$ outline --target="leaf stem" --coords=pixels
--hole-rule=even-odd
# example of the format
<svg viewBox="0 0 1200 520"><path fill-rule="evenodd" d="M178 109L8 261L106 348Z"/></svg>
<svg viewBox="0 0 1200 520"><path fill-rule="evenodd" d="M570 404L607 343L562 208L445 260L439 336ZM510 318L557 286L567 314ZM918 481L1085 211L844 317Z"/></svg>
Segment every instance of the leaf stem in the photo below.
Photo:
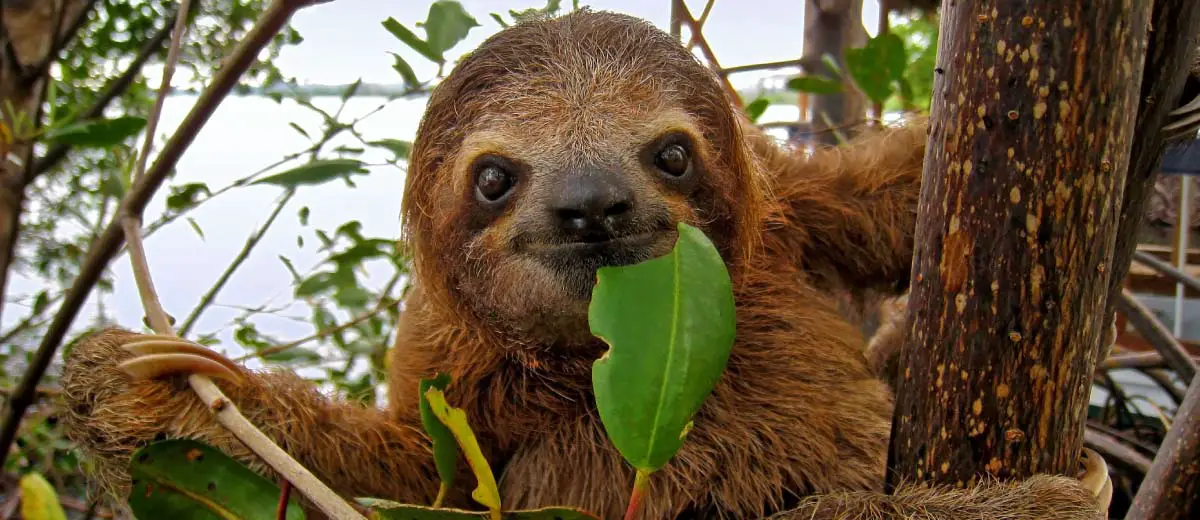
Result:
<svg viewBox="0 0 1200 520"><path fill-rule="evenodd" d="M441 507L441 505L448 491L449 487L444 481L440 485L438 493L431 507L437 508Z"/></svg>
<svg viewBox="0 0 1200 520"><path fill-rule="evenodd" d="M623 520L634 520L636 517L648 489L649 479L651 472L639 469L637 471L633 488L625 515Z"/></svg>

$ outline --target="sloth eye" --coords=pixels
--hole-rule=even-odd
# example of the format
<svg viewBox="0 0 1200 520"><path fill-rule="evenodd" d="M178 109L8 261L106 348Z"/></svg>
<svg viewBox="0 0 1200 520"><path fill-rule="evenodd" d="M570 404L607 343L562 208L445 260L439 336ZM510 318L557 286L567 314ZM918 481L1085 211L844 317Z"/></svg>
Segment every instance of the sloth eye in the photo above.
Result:
<svg viewBox="0 0 1200 520"><path fill-rule="evenodd" d="M475 178L476 194L483 200L489 202L497 202L510 192L515 183L514 177L502 167L492 164L486 164L478 169Z"/></svg>
<svg viewBox="0 0 1200 520"><path fill-rule="evenodd" d="M655 158L655 166L665 173L674 177L680 177L687 173L690 165L689 156L685 148L679 144L671 144L661 150Z"/></svg>

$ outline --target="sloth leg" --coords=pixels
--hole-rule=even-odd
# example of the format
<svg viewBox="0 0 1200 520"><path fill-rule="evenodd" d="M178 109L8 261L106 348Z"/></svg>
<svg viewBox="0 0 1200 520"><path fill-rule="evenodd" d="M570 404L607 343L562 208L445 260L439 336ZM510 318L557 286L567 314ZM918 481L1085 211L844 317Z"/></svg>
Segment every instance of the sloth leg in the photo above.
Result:
<svg viewBox="0 0 1200 520"><path fill-rule="evenodd" d="M187 386L186 374L209 375L247 419L321 480L343 496L369 496L428 504L436 495L438 483L430 448L419 425L398 424L383 411L325 397L308 381L286 371L255 372L235 364L203 346L174 337L138 334L118 329L108 329L85 338L67 354L62 380L64 393L63 422L67 434L94 463L93 481L123 504L129 490L128 460L135 450L161 438L189 438L210 444L259 472L274 478L275 474L214 418L213 414Z"/></svg>

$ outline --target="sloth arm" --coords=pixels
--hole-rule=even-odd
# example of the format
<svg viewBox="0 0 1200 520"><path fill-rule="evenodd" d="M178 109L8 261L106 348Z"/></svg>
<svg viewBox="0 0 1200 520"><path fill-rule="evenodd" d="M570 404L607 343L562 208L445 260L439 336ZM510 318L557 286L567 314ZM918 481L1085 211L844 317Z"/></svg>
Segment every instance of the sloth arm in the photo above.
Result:
<svg viewBox="0 0 1200 520"><path fill-rule="evenodd" d="M1081 480L1060 476L1042 474L1023 480L1012 482L988 481L966 489L934 488L914 485L902 486L892 495L866 491L833 493L808 497L796 508L771 516L768 520L879 520L897 518L909 520L1038 520L1052 518L1060 520L1103 520L1107 518L1108 503L1111 498L1111 482L1108 478L1106 465L1093 453L1098 463L1089 463L1089 468Z"/></svg>
<svg viewBox="0 0 1200 520"><path fill-rule="evenodd" d="M316 476L344 497L382 497L415 503L429 503L436 494L438 483L430 448L418 425L398 423L383 411L322 396L311 382L285 371L255 372L236 366L243 383L236 385L225 380L213 379L246 418ZM67 434L96 465L94 480L122 500L129 494L128 460L135 450L155 440L165 438L188 438L205 442L263 474L274 476L244 445L215 420L213 415L188 387L182 375L135 380L117 365L136 356L121 347L151 337L111 327L85 338L67 354L62 381L64 396L64 424Z"/></svg>
<svg viewBox="0 0 1200 520"><path fill-rule="evenodd" d="M757 128L747 129L747 138L753 151L765 168L782 215L769 226L767 243L780 255L811 274L819 286L837 284L853 290L874 290L897 294L906 289L912 262L914 236L926 139L926 120L920 119L903 127L871 131L839 147L822 147L808 158L782 147Z"/></svg>

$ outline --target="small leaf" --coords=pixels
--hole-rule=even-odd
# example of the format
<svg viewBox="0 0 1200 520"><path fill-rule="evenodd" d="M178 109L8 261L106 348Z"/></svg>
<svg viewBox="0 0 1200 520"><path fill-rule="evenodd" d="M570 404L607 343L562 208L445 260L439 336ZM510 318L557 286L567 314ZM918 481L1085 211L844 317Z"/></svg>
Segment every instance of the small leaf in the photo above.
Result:
<svg viewBox="0 0 1200 520"><path fill-rule="evenodd" d="M430 387L424 393L431 411L453 434L477 480L477 486L472 493L472 498L477 502L489 508L494 518L501 507L499 492L493 473L479 446L469 425L464 410L448 406L442 391L435 387Z"/></svg>
<svg viewBox="0 0 1200 520"><path fill-rule="evenodd" d="M289 126L296 130L299 133L306 138L310 138L309 134L300 126L294 122L288 122Z"/></svg>
<svg viewBox="0 0 1200 520"><path fill-rule="evenodd" d="M457 469L458 448L453 434L445 425L441 423L433 412L426 396L426 391L430 388L436 388L443 393L450 382L450 374L440 373L433 379L422 379L419 383L419 408L423 427L432 440L435 463L443 489L453 486Z"/></svg>
<svg viewBox="0 0 1200 520"><path fill-rule="evenodd" d="M343 102L354 96L360 87L362 83L362 79L360 77L359 79L347 86L341 94L340 98Z"/></svg>
<svg viewBox="0 0 1200 520"><path fill-rule="evenodd" d="M835 80L818 76L800 76L790 79L787 83L787 88L790 90L820 95L829 95L839 93L842 89L842 85Z"/></svg>
<svg viewBox="0 0 1200 520"><path fill-rule="evenodd" d="M503 18L497 13L490 13L491 18L497 22L502 28L508 28L509 24L503 20Z"/></svg>
<svg viewBox="0 0 1200 520"><path fill-rule="evenodd" d="M753 122L757 121L765 111L770 104L769 98L759 98L746 106L745 111L748 118Z"/></svg>
<svg viewBox="0 0 1200 520"><path fill-rule="evenodd" d="M435 508L426 506L405 504L382 499L368 498L357 498L356 502L370 509L370 520L478 520L490 518L492 513L487 511L470 511L448 508ZM549 507L541 509L506 511L501 514L502 520L599 520L598 516L575 508L565 507Z"/></svg>
<svg viewBox="0 0 1200 520"><path fill-rule="evenodd" d="M709 395L726 366L735 335L734 301L731 282L724 262L710 240L699 230L682 222L678 224L679 236L673 250L664 256L633 265L600 267L589 308L589 323L593 334L607 343L611 349L593 364L593 385L598 412L609 438L634 468L651 473L666 464L682 445L692 417Z"/></svg>
<svg viewBox="0 0 1200 520"><path fill-rule="evenodd" d="M130 465L133 487L128 496L129 505L137 517L146 519L157 518L189 519L210 518L231 519L275 519L280 490L278 486L225 454L203 443L186 439L175 439L153 443L135 452ZM285 517L290 520L302 520L305 516L293 497Z"/></svg>
<svg viewBox="0 0 1200 520"><path fill-rule="evenodd" d="M253 184L267 184L293 188L304 185L318 185L354 174L364 174L368 173L364 162L357 159L341 158L315 160L281 173L257 180Z"/></svg>
<svg viewBox="0 0 1200 520"><path fill-rule="evenodd" d="M397 160L403 159L407 160L410 156L413 143L409 141L394 139L382 139L368 142L369 145L387 149L394 153Z"/></svg>
<svg viewBox="0 0 1200 520"><path fill-rule="evenodd" d="M298 215L299 221L302 226L307 226L308 224L310 213L310 208L307 206L303 206L298 210Z"/></svg>
<svg viewBox="0 0 1200 520"><path fill-rule="evenodd" d="M390 16L389 18L381 23L394 36L427 58L436 63L440 64L444 62L442 55L426 42L418 37L413 32Z"/></svg>
<svg viewBox="0 0 1200 520"><path fill-rule="evenodd" d="M186 220L189 224L193 230L199 237L202 241L206 239L203 231L195 219L191 217L187 217Z"/></svg>
<svg viewBox="0 0 1200 520"><path fill-rule="evenodd" d="M452 48L463 39L464 39L471 29L481 25L457 1L437 0L431 4L429 9L424 27L429 45L440 54Z"/></svg>
<svg viewBox="0 0 1200 520"><path fill-rule="evenodd" d="M83 147L108 148L121 143L126 139L136 135L146 126L146 119L133 116L124 116L112 119L96 119L75 123L48 131L46 137L66 144Z"/></svg>
<svg viewBox="0 0 1200 520"><path fill-rule="evenodd" d="M260 357L267 361L278 363L317 362L322 360L321 355L314 351L298 347L293 347L263 355Z"/></svg>
<svg viewBox="0 0 1200 520"><path fill-rule="evenodd" d="M170 192L166 200L166 205L169 210L178 212L194 206L197 202L199 195L210 196L211 192L208 186L204 183L190 183L182 185L170 187Z"/></svg>
<svg viewBox="0 0 1200 520"><path fill-rule="evenodd" d="M415 88L419 86L420 82L410 65L399 54L393 53L389 53L393 55L395 60L392 68L397 71L401 76L407 88Z"/></svg>
<svg viewBox="0 0 1200 520"><path fill-rule="evenodd" d="M20 478L19 483L21 498L21 515L26 520L66 520L66 516L58 500L58 496L53 487L40 473L35 472L24 475Z"/></svg>

